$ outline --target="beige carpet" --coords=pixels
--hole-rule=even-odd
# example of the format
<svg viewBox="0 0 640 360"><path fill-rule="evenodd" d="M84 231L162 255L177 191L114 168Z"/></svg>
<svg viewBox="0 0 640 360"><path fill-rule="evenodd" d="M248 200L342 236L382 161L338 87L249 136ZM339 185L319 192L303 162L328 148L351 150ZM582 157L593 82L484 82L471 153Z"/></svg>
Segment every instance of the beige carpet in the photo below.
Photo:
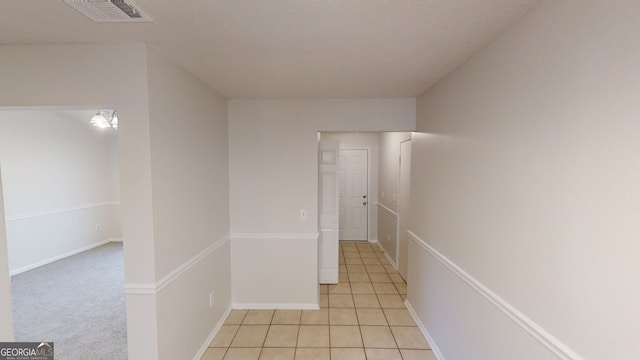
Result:
<svg viewBox="0 0 640 360"><path fill-rule="evenodd" d="M122 244L111 243L12 277L13 316L16 341L53 341L55 346L55 358L65 360L88 359L100 359L104 360L127 359L126 318L123 285L123 265Z"/></svg>

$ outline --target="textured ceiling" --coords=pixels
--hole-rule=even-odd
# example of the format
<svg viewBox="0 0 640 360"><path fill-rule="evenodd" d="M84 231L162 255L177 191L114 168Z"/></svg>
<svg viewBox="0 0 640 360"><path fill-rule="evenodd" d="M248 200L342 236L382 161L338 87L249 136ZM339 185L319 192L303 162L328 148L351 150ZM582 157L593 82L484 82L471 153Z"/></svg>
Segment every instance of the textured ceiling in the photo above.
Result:
<svg viewBox="0 0 640 360"><path fill-rule="evenodd" d="M540 0L184 0L138 0L134 3L154 19L153 23L131 24L95 23L59 0L0 0L0 44L93 43L131 41L143 41L181 65L228 98L376 98L415 97L459 65L538 4Z"/></svg>

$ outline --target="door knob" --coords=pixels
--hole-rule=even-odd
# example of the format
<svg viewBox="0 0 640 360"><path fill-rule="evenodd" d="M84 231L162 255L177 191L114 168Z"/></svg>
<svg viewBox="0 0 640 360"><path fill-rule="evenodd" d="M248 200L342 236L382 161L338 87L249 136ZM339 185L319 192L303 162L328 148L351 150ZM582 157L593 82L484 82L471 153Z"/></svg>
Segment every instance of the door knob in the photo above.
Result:
<svg viewBox="0 0 640 360"><path fill-rule="evenodd" d="M367 202L363 202L363 205L367 205Z"/></svg>
<svg viewBox="0 0 640 360"><path fill-rule="evenodd" d="M362 197L366 199L367 196L366 195L362 195L364 196Z"/></svg>

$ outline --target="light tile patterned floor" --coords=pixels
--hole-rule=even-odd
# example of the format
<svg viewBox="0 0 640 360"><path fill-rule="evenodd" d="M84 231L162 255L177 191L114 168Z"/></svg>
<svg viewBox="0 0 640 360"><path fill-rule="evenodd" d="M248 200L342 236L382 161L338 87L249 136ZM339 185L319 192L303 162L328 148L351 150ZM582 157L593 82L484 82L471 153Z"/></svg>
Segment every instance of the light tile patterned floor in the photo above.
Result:
<svg viewBox="0 0 640 360"><path fill-rule="evenodd" d="M406 308L403 301L406 297L406 284L394 269L375 243L340 243L339 285L320 285L321 310L233 310L203 356L201 360L265 360L269 359L286 360L302 359L307 360L436 360L429 345Z"/></svg>

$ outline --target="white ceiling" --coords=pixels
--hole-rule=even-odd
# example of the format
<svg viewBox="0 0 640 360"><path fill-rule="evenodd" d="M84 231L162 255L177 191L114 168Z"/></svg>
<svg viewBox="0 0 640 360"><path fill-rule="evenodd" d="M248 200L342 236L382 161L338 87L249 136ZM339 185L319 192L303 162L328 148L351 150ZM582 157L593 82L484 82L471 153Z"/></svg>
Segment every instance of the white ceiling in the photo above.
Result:
<svg viewBox="0 0 640 360"><path fill-rule="evenodd" d="M417 96L459 65L538 4L540 0L176 0L136 0L135 4L154 19L153 23L131 24L95 23L59 0L0 0L0 44L89 43L143 41L181 65L228 98L388 98Z"/></svg>

